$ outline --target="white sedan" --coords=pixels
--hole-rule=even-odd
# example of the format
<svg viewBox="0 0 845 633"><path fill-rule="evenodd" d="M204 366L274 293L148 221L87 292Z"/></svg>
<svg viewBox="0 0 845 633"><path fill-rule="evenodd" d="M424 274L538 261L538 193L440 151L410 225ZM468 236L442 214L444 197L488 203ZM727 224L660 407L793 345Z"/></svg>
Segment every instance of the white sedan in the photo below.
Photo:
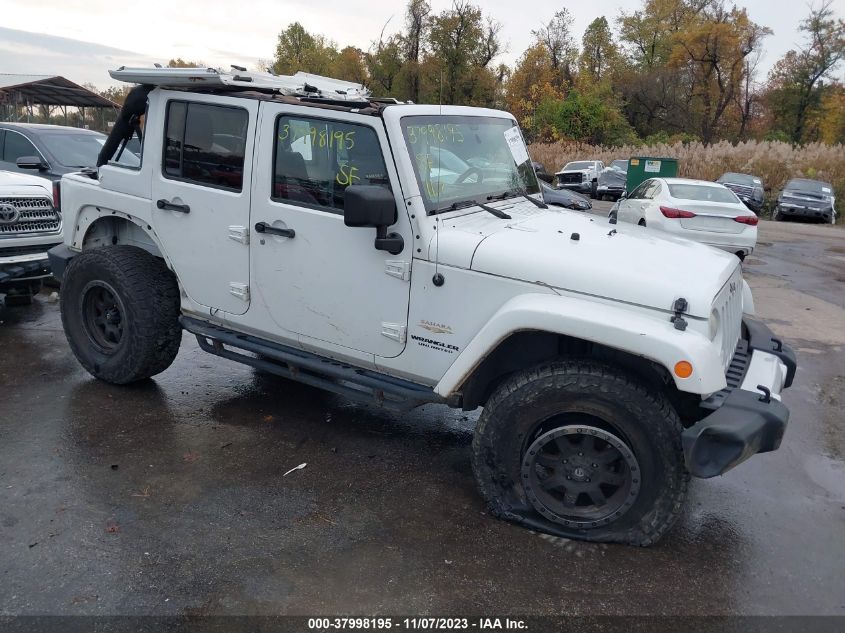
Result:
<svg viewBox="0 0 845 633"><path fill-rule="evenodd" d="M652 178L643 182L617 204L616 216L619 223L624 222L666 232L735 253L742 261L756 246L758 217L743 204L735 194L723 185L707 181L676 178Z"/></svg>

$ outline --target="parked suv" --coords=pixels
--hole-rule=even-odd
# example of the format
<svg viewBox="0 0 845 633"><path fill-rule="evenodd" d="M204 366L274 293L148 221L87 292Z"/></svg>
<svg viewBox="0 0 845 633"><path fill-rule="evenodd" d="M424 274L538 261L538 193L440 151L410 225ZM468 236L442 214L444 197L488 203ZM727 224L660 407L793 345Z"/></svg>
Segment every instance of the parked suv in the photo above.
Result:
<svg viewBox="0 0 845 633"><path fill-rule="evenodd" d="M96 166L97 157L105 142L106 135L95 131L67 126L0 122L0 169L24 172L48 178L52 180L58 180L65 174ZM130 167L136 167L141 163L133 150L138 151L137 143L132 143L121 155L117 162Z"/></svg>
<svg viewBox="0 0 845 633"><path fill-rule="evenodd" d="M787 182L777 199L772 218L777 221L792 218L808 219L832 224L836 223L837 213L835 206L835 195L832 185L826 182L800 178L794 178Z"/></svg>
<svg viewBox="0 0 845 633"><path fill-rule="evenodd" d="M716 181L733 191L736 195L750 210L759 215L764 205L764 186L761 178L753 175L730 172L726 172Z"/></svg>
<svg viewBox="0 0 845 633"><path fill-rule="evenodd" d="M598 180L599 176L604 169L604 165L602 161L575 161L567 163L562 169L555 174L559 187L569 189L588 194L593 198L597 197Z"/></svg>
<svg viewBox="0 0 845 633"><path fill-rule="evenodd" d="M62 241L62 218L54 205L53 183L43 178L0 170L0 293L4 293L6 306L29 304L33 295L40 290L43 279L50 276L50 272L47 251Z"/></svg>
<svg viewBox="0 0 845 633"><path fill-rule="evenodd" d="M69 220L64 244L51 250L51 260L62 279L61 315L65 334L78 361L95 377L118 385L136 382L165 371L178 352L183 328L209 353L396 411L432 402L468 410L483 407L472 444L472 463L481 493L495 515L534 529L572 538L646 545L662 537L678 515L690 475L713 478L755 454L778 448L789 416L779 394L792 383L797 363L791 349L753 316L753 302L736 257L690 241L664 239L642 232L615 232L588 216L545 206L518 124L510 113L481 108L384 103L337 82L298 84L296 78L198 69L123 69L112 76L142 85L132 91L95 172L64 176L62 206ZM146 109L141 168L108 164L110 155ZM678 275L676 262L695 275Z"/></svg>

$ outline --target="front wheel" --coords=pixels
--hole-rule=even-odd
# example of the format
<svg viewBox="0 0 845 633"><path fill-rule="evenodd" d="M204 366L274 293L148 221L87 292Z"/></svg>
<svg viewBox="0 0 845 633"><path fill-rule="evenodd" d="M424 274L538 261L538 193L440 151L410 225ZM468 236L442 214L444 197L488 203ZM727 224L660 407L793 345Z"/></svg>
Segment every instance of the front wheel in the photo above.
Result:
<svg viewBox="0 0 845 633"><path fill-rule="evenodd" d="M492 512L497 516L571 538L645 546L658 541L674 523L682 506L689 477L684 465L679 417L663 394L647 388L617 369L590 360L556 362L516 373L498 388L484 408L473 440L473 466L479 488Z"/></svg>
<svg viewBox="0 0 845 633"><path fill-rule="evenodd" d="M66 337L75 356L86 370L98 379L117 384L126 384L145 379L165 370L175 358L181 341L181 327L178 321L180 305L178 284L175 277L162 260L137 247L120 245L100 248L85 251L72 259L66 269L61 290L61 316Z"/></svg>

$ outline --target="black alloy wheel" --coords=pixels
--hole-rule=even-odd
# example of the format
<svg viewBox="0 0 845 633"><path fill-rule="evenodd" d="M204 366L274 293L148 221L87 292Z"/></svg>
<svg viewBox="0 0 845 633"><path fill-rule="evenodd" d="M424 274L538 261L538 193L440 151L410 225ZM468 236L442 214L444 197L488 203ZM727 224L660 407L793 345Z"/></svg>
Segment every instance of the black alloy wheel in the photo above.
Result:
<svg viewBox="0 0 845 633"><path fill-rule="evenodd" d="M123 337L125 308L118 294L112 286L101 280L96 280L88 283L83 290L83 299L81 303L82 321L86 333L92 344L104 354L112 354L119 347Z"/></svg>
<svg viewBox="0 0 845 633"><path fill-rule="evenodd" d="M606 430L588 425L571 424L551 429L538 437L529 445L522 460L521 475L526 496L534 508L549 520L574 528L600 526L619 519L636 501L640 488L640 469L632 450L623 440Z"/></svg>

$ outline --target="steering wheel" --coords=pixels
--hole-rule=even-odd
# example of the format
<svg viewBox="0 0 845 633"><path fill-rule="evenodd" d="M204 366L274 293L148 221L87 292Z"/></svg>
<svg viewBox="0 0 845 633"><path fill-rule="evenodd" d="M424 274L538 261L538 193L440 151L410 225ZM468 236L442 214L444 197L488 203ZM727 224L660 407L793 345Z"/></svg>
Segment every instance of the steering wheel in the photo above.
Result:
<svg viewBox="0 0 845 633"><path fill-rule="evenodd" d="M465 171L456 179L454 184L460 184L464 182L471 174L476 173L478 177L477 183L483 182L483 173L481 169L477 167L470 167Z"/></svg>

